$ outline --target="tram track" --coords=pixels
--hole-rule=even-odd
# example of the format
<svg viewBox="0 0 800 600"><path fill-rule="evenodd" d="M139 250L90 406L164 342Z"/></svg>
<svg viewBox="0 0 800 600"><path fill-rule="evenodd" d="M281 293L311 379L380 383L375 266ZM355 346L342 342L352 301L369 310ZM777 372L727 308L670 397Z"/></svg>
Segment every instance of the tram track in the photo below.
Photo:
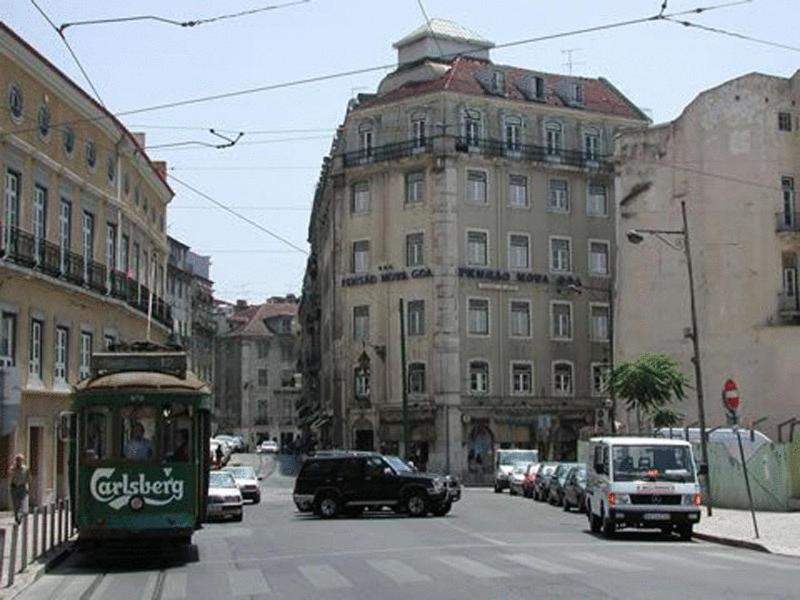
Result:
<svg viewBox="0 0 800 600"><path fill-rule="evenodd" d="M103 572L96 575L85 589L78 596L78 600L95 600L101 597L110 583L109 572ZM143 600L161 600L166 579L167 571L162 569L157 572L155 580L152 586L152 591L147 589L149 585L144 586L142 597Z"/></svg>

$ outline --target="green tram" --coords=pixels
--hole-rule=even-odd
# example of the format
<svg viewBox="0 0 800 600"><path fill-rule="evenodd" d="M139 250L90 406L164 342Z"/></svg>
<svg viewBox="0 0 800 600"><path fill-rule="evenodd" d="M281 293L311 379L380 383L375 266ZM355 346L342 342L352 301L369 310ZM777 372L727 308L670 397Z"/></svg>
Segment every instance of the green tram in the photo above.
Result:
<svg viewBox="0 0 800 600"><path fill-rule="evenodd" d="M209 467L210 391L207 385L188 370L186 353L169 351L151 344L142 344L132 351L97 353L93 355L91 376L75 385L72 397L72 412L62 415L62 427L70 441L70 489L76 509L73 517L80 544L108 541L155 541L190 543L192 534L205 519Z"/></svg>

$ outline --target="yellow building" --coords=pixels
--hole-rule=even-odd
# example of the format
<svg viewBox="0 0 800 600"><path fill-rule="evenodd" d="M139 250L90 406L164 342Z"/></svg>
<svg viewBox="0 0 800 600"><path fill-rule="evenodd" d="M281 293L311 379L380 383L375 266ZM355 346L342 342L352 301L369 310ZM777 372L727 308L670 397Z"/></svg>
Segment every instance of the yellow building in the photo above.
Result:
<svg viewBox="0 0 800 600"><path fill-rule="evenodd" d="M0 88L3 92L0 116L0 162L4 191L0 206L0 454L1 472L16 452L26 454L34 478L30 497L35 504L66 495L66 444L58 441L58 414L69 407L69 387L88 373L91 354L113 343L142 339L164 340L172 329L170 310L162 300L168 248L165 231L166 207L173 193L165 181L165 165L151 162L143 151L143 137L130 133L119 121L16 34L0 22ZM153 317L148 327L148 311ZM0 494L0 504L8 501Z"/></svg>

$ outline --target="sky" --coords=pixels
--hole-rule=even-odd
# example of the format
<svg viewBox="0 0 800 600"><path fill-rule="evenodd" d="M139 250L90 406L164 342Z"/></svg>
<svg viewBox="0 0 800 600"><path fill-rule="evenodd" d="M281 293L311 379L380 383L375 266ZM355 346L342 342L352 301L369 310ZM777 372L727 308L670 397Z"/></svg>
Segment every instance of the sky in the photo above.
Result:
<svg viewBox="0 0 800 600"><path fill-rule="evenodd" d="M213 205L174 180L170 182L176 194L168 209L168 233L202 254L210 254L217 298L260 302L271 296L300 292L306 259L308 220L321 161L328 152L335 128L343 120L348 99L360 92L374 92L386 70L121 117L129 130L146 132L148 146L193 141L221 143L207 131L246 132L232 148L218 149L195 145L148 149L151 159L167 161L172 175L299 247L294 248ZM310 0L296 5L190 27L181 27L152 20L68 27L64 34L108 109L115 113L200 97L393 63L397 60L393 43L425 22L418 0ZM751 71L789 77L800 67L800 50L784 49L662 21L493 50L493 62L555 73L569 73L566 50L571 49L574 75L606 77L656 122L672 121L699 92ZM421 0L428 17L448 18L499 44L659 14L663 0ZM288 0L148 1L127 3L104 0L36 0L54 24L148 14L184 22L279 4ZM799 0L755 0L748 3L683 18L704 25L791 46L796 45L800 6ZM2 20L91 94L89 87L61 39L29 0L4 2ZM668 0L667 13L719 4L726 0Z"/></svg>

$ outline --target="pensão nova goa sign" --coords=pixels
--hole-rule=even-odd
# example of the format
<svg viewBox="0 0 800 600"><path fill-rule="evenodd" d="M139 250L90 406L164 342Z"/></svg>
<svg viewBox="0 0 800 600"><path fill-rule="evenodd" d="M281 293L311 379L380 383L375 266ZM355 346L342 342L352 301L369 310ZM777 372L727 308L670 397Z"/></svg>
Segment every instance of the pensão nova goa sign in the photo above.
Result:
<svg viewBox="0 0 800 600"><path fill-rule="evenodd" d="M572 275L560 275L552 276L545 273L536 273L524 271L510 271L470 267L458 267L458 276L462 278L496 282L513 282L547 284L554 283L561 286L575 285L581 288L582 285L580 278ZM433 273L430 268L423 267L410 270L385 270L377 274L368 273L344 277L341 281L341 287L349 287L432 277Z"/></svg>

